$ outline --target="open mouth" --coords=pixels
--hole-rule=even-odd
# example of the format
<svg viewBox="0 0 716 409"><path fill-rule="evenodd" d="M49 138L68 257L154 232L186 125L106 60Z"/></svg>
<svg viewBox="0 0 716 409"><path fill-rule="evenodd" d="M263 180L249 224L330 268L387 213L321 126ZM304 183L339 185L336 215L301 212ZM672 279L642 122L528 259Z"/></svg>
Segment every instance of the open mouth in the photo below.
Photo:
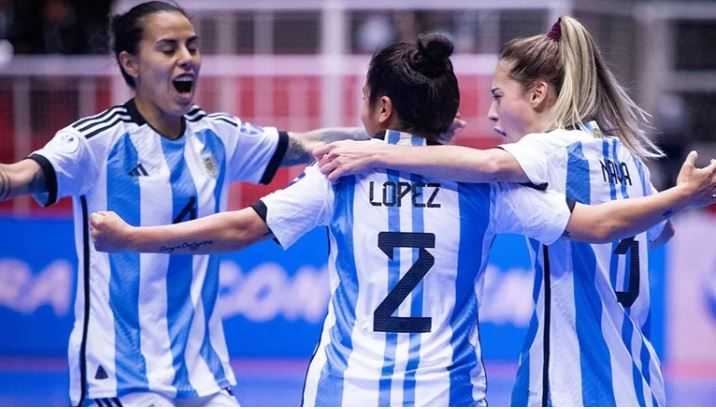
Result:
<svg viewBox="0 0 716 409"><path fill-rule="evenodd" d="M177 91L177 92L182 93L189 93L192 91L195 82L193 78L178 78L172 81L173 85Z"/></svg>

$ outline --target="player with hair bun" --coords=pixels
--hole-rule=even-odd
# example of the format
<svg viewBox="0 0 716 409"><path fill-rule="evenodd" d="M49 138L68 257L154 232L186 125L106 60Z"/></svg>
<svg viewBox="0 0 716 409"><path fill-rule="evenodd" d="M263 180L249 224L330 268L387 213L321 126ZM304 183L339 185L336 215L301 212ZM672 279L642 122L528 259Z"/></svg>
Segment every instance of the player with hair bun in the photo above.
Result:
<svg viewBox="0 0 716 409"><path fill-rule="evenodd" d="M322 171L332 180L372 170L387 168L468 182L519 182L552 188L579 204L607 203L619 199L652 197L656 194L643 159L662 156L660 149L645 135L648 115L632 100L609 69L589 31L573 17L561 17L548 33L509 41L501 51L491 90L493 100L488 115L496 130L508 143L497 149L477 150L454 145L422 148L384 146L339 142L317 150ZM666 220L643 232L636 231L627 238L615 237L609 244L586 244L573 235L551 244L532 240L528 246L535 260L534 309L511 398L514 405L559 406L637 406L666 404L660 361L649 339L650 309L648 262L649 245L667 240L674 233ZM695 168L696 152L692 152L684 163L677 186L662 193L678 191L690 174L700 173L712 183L692 205L703 206L716 201L714 172L716 161L702 169ZM614 223L614 214L605 213L601 218L601 226ZM662 221L681 208L676 206L661 214Z"/></svg>
<svg viewBox="0 0 716 409"><path fill-rule="evenodd" d="M563 195L517 185L461 183L391 170L380 170L343 178L333 184L313 165L293 185L262 198L253 207L168 226L132 227L111 211L93 214L91 224L96 248L106 251L136 251L154 253L207 253L235 250L272 235L283 248L289 247L301 236L318 226L328 227L330 246L328 266L331 296L321 338L307 372L303 404L310 406L426 406L473 406L486 404L486 379L480 351L477 315L480 295L476 290L487 262L488 251L497 233L521 233L551 245L566 232L578 240L606 241L637 232L663 219L664 211L700 201L713 185L711 172L687 172L679 188L650 197L611 202L597 207L566 202ZM457 81L449 58L454 47L447 37L437 34L420 35L417 44L397 43L380 50L371 60L363 92L361 118L367 133L375 136L367 145L425 146L436 142L439 134L450 127L460 102ZM611 223L601 223L608 213Z"/></svg>

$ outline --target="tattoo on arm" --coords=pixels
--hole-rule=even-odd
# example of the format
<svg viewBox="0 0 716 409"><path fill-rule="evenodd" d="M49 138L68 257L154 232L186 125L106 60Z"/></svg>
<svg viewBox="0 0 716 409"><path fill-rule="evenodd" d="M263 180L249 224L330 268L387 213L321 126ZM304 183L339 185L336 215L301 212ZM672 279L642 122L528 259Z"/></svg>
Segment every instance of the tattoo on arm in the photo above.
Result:
<svg viewBox="0 0 716 409"><path fill-rule="evenodd" d="M282 162L282 165L286 166L310 163L313 159L311 152L309 152L303 144L294 137L289 137L288 147Z"/></svg>
<svg viewBox="0 0 716 409"><path fill-rule="evenodd" d="M195 251L201 247L207 245L213 244L213 240L205 240L203 241L189 242L185 242L178 245L172 246L160 246L159 251L163 253L163 252L172 253L177 250L182 249L188 249L192 251Z"/></svg>

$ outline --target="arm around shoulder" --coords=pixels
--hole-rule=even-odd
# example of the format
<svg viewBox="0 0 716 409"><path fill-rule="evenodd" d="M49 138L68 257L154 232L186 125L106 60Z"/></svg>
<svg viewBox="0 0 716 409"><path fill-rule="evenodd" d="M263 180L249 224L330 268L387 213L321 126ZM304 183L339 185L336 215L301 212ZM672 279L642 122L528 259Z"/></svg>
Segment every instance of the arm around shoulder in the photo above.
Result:
<svg viewBox="0 0 716 409"><path fill-rule="evenodd" d="M368 144L345 141L331 144L317 151L321 171L334 181L343 176L364 172L373 169L382 169L386 168L424 175L430 177L470 183L501 182L513 182L517 183L529 181L516 159L508 152L498 148L485 150L453 145L430 146L424 147L400 146L376 143Z"/></svg>

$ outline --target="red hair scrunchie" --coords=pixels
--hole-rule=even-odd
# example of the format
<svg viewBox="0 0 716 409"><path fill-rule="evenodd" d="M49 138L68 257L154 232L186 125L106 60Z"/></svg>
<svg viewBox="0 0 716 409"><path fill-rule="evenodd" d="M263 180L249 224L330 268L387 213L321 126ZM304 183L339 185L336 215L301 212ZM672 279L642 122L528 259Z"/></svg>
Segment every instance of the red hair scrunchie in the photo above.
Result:
<svg viewBox="0 0 716 409"><path fill-rule="evenodd" d="M554 41L555 41L559 42L561 38L561 16L553 25L550 30L546 35L546 36Z"/></svg>

